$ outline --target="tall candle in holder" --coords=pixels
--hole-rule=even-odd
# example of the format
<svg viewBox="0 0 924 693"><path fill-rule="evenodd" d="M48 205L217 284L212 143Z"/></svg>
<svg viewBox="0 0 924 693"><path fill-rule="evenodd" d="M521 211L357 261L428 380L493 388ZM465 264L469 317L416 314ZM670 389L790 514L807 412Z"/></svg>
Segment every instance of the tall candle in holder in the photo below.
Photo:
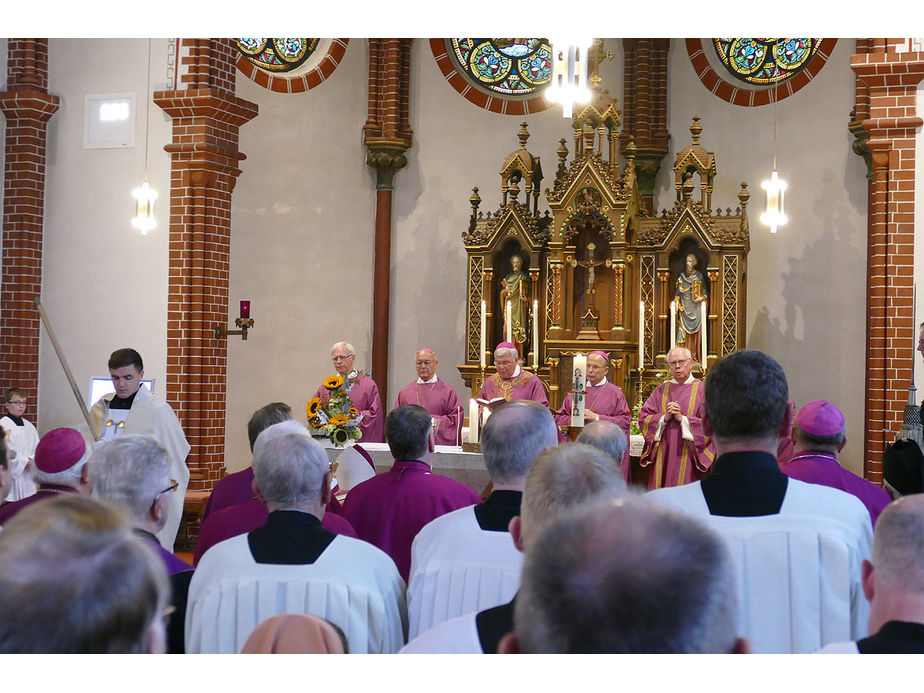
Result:
<svg viewBox="0 0 924 693"><path fill-rule="evenodd" d="M506 328L505 335L505 341L512 343L512 306L510 301L508 300L505 307L505 324Z"/></svg>
<svg viewBox="0 0 924 693"><path fill-rule="evenodd" d="M670 348L673 349L676 345L676 315L677 307L675 299L670 305L670 336L669 340Z"/></svg>
<svg viewBox="0 0 924 693"><path fill-rule="evenodd" d="M479 442L479 410L477 401L474 399L470 399L469 412L469 442L474 444Z"/></svg>
<svg viewBox="0 0 924 693"><path fill-rule="evenodd" d="M645 332L644 328L645 312L645 301L640 301L639 318L639 332L638 361L638 366L640 370L644 367L644 340Z"/></svg>
<svg viewBox="0 0 924 693"><path fill-rule="evenodd" d="M480 329L480 367L482 371L485 369L486 363L486 303L483 299L481 302Z"/></svg>
<svg viewBox="0 0 924 693"><path fill-rule="evenodd" d="M587 363L587 357L581 353L574 355L572 363L573 368L572 385L572 392L573 396L571 418L571 426L576 427L584 427L585 394Z"/></svg>
<svg viewBox="0 0 924 693"><path fill-rule="evenodd" d="M533 362L534 370L538 372L539 364L539 346L538 309L538 301L534 299L533 304Z"/></svg>
<svg viewBox="0 0 924 693"><path fill-rule="evenodd" d="M707 364L707 309L706 302L704 301L700 303L701 309L701 364L704 370Z"/></svg>

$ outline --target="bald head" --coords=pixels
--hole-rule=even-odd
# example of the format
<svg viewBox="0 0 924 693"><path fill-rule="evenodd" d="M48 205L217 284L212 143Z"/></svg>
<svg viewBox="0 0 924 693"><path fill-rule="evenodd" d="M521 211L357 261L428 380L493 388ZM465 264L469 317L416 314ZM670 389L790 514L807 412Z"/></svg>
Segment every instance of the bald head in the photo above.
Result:
<svg viewBox="0 0 924 693"><path fill-rule="evenodd" d="M425 382L431 380L436 373L438 365L438 360L434 350L427 348L422 348L416 352L415 359L415 366L418 377Z"/></svg>
<svg viewBox="0 0 924 693"><path fill-rule="evenodd" d="M576 442L590 445L606 453L615 459L617 465L622 460L628 445L626 436L622 429L615 423L603 419L599 419L585 425L578 437Z"/></svg>
<svg viewBox="0 0 924 693"><path fill-rule="evenodd" d="M481 442L484 461L495 487L499 485L522 487L526 474L534 461L543 450L555 446L558 440L557 429L550 411L538 403L526 400L518 400L500 405L488 419L483 429Z"/></svg>
<svg viewBox="0 0 924 693"><path fill-rule="evenodd" d="M520 539L528 547L530 539L538 534L557 517L579 505L605 499L614 499L627 495L628 489L619 469L608 454L594 447L577 442L558 446L547 449L538 456L526 476L521 511Z"/></svg>
<svg viewBox="0 0 924 693"><path fill-rule="evenodd" d="M884 580L900 586L903 590L917 593L924 598L924 494L916 494L903 497L887 506L876 521L872 552L872 562L877 575L877 580Z"/></svg>
<svg viewBox="0 0 924 693"><path fill-rule="evenodd" d="M514 633L521 653L730 653L738 647L734 567L720 537L696 520L640 498L628 498L583 506L550 524L529 547L524 561L521 585L515 604Z"/></svg>

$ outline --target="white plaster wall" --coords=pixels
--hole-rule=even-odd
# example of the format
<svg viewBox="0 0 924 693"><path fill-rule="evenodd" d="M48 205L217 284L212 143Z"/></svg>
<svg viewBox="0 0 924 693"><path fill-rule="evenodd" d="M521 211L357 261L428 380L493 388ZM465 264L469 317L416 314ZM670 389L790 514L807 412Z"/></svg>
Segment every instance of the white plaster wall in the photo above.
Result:
<svg viewBox="0 0 924 693"><path fill-rule="evenodd" d="M232 199L230 317L237 317L240 299L249 299L255 324L246 341L229 336L226 444L226 465L231 472L251 464L246 426L253 411L274 400L290 403L298 420L305 422L304 406L324 377L333 373L328 347L337 340L352 342L357 350L356 368L371 371L373 245L374 241L375 174L366 164L361 132L367 115L367 79L368 45L365 39L351 39L342 62L327 81L305 93L285 95L265 89L238 73L237 96L259 105L259 115L240 129L240 149L246 156Z"/></svg>
<svg viewBox="0 0 924 693"><path fill-rule="evenodd" d="M792 397L798 408L814 399L827 399L837 404L847 418L848 442L841 460L855 472L862 473L864 398L866 239L866 171L864 161L851 150L852 137L846 127L854 101L855 76L848 64L856 40L840 39L826 65L806 87L777 104L777 169L789 185L785 201L789 223L773 235L758 221L764 202L761 182L769 177L772 161L773 107L747 108L732 105L710 94L694 74L682 38L671 42L669 101L669 127L672 149L659 177L658 208L671 206L674 200L671 165L676 151L690 143L689 127L693 114L701 116L701 143L716 155L718 171L712 207L737 207L739 184L746 181L751 195L749 210L751 247L748 263L747 346L773 355L786 371Z"/></svg>
<svg viewBox="0 0 924 693"><path fill-rule="evenodd" d="M145 39L108 40L50 39L48 92L61 97L60 108L49 121L42 302L83 398L87 397L91 377L108 377L107 359L113 350L130 345L138 350L145 361L145 377L154 378L157 392L166 391L166 303L168 271L167 237L169 162L163 148L171 136L163 112L145 97L148 43ZM83 149L84 98L87 94L136 92L135 147L121 149ZM39 404L41 412L40 433L59 426L85 426L84 420L44 328L40 345ZM156 211L159 227L143 237L129 224L135 210L131 190L141 184L144 175L145 103L150 113L149 182L161 195ZM167 40L158 38L152 41L151 90L165 89Z"/></svg>

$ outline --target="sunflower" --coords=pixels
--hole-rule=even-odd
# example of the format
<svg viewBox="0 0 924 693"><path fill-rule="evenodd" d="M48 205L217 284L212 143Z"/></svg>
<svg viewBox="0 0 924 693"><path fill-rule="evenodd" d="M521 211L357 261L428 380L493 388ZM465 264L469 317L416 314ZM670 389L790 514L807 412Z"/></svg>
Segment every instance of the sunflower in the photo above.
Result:
<svg viewBox="0 0 924 693"><path fill-rule="evenodd" d="M334 390L338 389L342 385L344 381L342 376L330 376L323 381L323 385L326 389L330 390Z"/></svg>
<svg viewBox="0 0 924 693"><path fill-rule="evenodd" d="M307 402L306 411L307 417L310 419L315 417L320 409L322 405L322 401L320 397L315 397Z"/></svg>
<svg viewBox="0 0 924 693"><path fill-rule="evenodd" d="M351 406L349 409L349 415L351 418L355 418L359 413L357 409L355 407Z"/></svg>
<svg viewBox="0 0 924 693"><path fill-rule="evenodd" d="M349 419L345 414L340 413L334 415L330 418L328 423L335 426L340 426L344 424L348 423Z"/></svg>
<svg viewBox="0 0 924 693"><path fill-rule="evenodd" d="M332 442L336 445L344 445L348 441L350 437L348 432L344 429L340 428L341 429L335 429L331 434L331 438Z"/></svg>

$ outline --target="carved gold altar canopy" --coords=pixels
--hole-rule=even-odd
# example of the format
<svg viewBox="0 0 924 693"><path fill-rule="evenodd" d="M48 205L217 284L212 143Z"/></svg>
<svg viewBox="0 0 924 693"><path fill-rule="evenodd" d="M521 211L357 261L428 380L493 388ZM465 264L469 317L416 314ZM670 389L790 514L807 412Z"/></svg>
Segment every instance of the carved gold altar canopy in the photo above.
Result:
<svg viewBox="0 0 924 693"><path fill-rule="evenodd" d="M666 369L666 355L672 345L670 311L678 278L690 253L696 257L706 293L706 368L721 356L745 347L746 272L749 237L747 215L748 187L742 182L736 211L711 208L716 167L715 157L698 142L702 129L696 116L690 129L692 143L677 154L673 168L677 200L671 209L649 216L640 205L632 141L624 148L625 164L620 168L618 154L620 117L614 101L604 91L595 90L594 99L572 119L574 156L568 164L567 140L561 138L554 188L544 190L549 211L539 212L540 160L525 149L529 134L525 122L518 132L520 147L505 158L501 172L501 205L496 211L483 213L477 186L470 199L472 211L468 230L462 234L468 257L466 360L458 369L475 396L485 378L494 372L490 353L485 356L486 369L481 368L481 343L489 353L504 337L504 306L500 304L501 281L511 270L511 256L520 255L529 283L530 322L522 367L535 371L548 388L550 405L557 409L568 390L574 354L600 349L611 355L609 379L622 387L630 400L648 390ZM482 339L482 300L485 306L485 333ZM534 327L532 313L534 304L539 318Z"/></svg>

